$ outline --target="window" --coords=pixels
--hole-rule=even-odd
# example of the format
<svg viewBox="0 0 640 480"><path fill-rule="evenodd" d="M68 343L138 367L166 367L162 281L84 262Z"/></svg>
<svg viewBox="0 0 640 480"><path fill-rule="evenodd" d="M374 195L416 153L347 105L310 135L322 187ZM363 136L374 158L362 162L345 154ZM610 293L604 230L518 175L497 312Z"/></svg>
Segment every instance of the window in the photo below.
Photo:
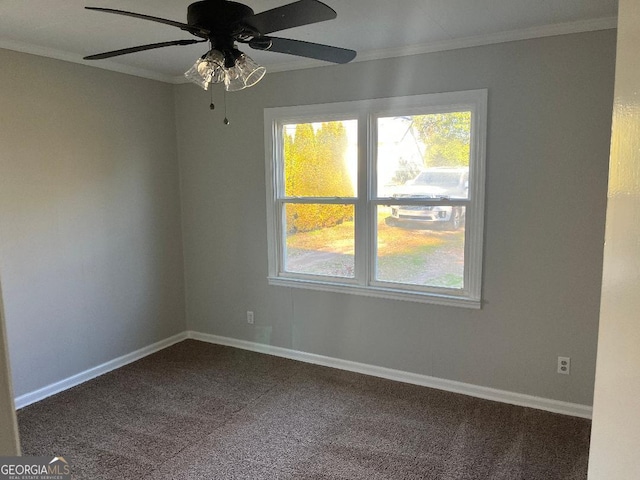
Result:
<svg viewBox="0 0 640 480"><path fill-rule="evenodd" d="M480 308L484 200L485 152L487 90L472 91L317 105L265 109L269 262L269 280L271 284L475 308Z"/></svg>

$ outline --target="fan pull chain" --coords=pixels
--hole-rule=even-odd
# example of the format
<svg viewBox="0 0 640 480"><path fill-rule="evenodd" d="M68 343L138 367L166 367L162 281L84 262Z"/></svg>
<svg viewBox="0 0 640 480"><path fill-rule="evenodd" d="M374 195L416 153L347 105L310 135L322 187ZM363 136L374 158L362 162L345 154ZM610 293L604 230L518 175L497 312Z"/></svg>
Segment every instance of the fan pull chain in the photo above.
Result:
<svg viewBox="0 0 640 480"><path fill-rule="evenodd" d="M210 82L208 85L209 86L210 96L210 107L209 105L210 110L214 110L215 108L215 106L213 102L213 83ZM212 49L214 48L213 43L214 42L210 41L210 49Z"/></svg>
<svg viewBox="0 0 640 480"><path fill-rule="evenodd" d="M223 121L225 125L229 125L230 123L229 119L227 117L227 108L226 93L226 89L223 89L223 98L224 114L225 116ZM213 89L210 84L210 104L209 106L210 110L214 110L215 106L213 100Z"/></svg>
<svg viewBox="0 0 640 480"><path fill-rule="evenodd" d="M225 115L224 122L225 125L229 125L230 123L227 117L227 110L226 93L226 89L224 89L223 94L224 112Z"/></svg>

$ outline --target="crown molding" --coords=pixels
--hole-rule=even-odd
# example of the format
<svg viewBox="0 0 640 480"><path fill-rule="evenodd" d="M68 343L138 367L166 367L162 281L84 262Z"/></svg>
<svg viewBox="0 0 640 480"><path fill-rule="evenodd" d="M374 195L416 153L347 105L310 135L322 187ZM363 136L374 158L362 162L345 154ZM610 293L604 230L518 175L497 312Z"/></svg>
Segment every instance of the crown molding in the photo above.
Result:
<svg viewBox="0 0 640 480"><path fill-rule="evenodd" d="M474 47L532 39L594 31L613 29L617 28L617 16L610 16L593 19L547 25L516 30L495 33L409 46L385 49L372 50L360 53L351 63L425 54ZM267 66L267 73L274 73L314 68L334 65L328 62L306 59ZM172 83L177 84L189 83L183 76L172 77Z"/></svg>
<svg viewBox="0 0 640 480"><path fill-rule="evenodd" d="M606 17L597 19L527 28L523 29L442 41L428 44L386 49L365 52L357 57L355 61L365 61L416 55L503 43L555 36L602 30L615 29L617 26L617 17Z"/></svg>
<svg viewBox="0 0 640 480"><path fill-rule="evenodd" d="M617 28L617 16L611 16L572 22L562 23L469 37L395 48L372 50L360 53L352 63L416 55L524 40L554 36L613 29ZM152 71L124 65L107 60L96 63L87 62L78 54L28 44L0 38L0 48L56 59L131 75L172 84L184 84L189 82L182 76L173 76ZM267 72L274 73L329 66L334 64L321 61L305 59L267 66Z"/></svg>
<svg viewBox="0 0 640 480"><path fill-rule="evenodd" d="M167 75L145 69L123 65L109 60L105 60L98 62L92 62L84 60L81 55L63 51L5 39L0 39L0 48L38 56L50 58L116 72L158 81L166 83L174 83L172 75Z"/></svg>

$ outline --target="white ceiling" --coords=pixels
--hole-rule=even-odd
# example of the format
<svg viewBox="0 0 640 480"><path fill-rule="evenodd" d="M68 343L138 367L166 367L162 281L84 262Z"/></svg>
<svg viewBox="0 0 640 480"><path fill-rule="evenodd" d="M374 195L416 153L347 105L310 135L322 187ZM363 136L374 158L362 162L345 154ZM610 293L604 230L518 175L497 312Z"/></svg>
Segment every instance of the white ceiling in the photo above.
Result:
<svg viewBox="0 0 640 480"><path fill-rule="evenodd" d="M616 25L617 0L323 0L339 14L335 20L278 32L277 36L328 44L353 49L358 52L357 61L558 34L612 28ZM82 56L138 45L193 37L177 28L138 19L85 10L84 5L120 9L185 22L188 0L1 0L0 5L0 47L83 63ZM178 82L182 74L206 48L202 45L170 47L86 63L104 68L167 81ZM272 72L320 65L324 63L286 55L247 49L248 54ZM293 0L247 0L242 2L253 8L256 13L289 3Z"/></svg>

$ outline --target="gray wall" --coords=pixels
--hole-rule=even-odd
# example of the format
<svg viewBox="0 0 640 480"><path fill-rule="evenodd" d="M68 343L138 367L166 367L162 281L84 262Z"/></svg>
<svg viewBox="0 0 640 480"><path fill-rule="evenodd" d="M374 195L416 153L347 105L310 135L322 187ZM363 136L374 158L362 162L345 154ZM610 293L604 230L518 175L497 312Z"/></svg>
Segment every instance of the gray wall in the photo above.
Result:
<svg viewBox="0 0 640 480"><path fill-rule="evenodd" d="M187 297L187 326L192 330L248 340L474 384L582 404L592 403L599 305L615 55L615 31L606 31L524 41L425 55L290 72L269 73L257 87L227 96L230 126L224 127L220 89L215 90L219 108L211 113L207 94L193 85L176 86L176 113L181 174ZM489 88L487 195L483 291L484 305L481 311L267 286L263 108L480 88ZM556 356L572 356L572 376L556 375ZM256 326L246 325L246 309L256 312Z"/></svg>
<svg viewBox="0 0 640 480"><path fill-rule="evenodd" d="M170 85L65 62L0 50L0 118L0 269L3 281L6 319L15 395L22 395L158 341L184 330L184 286L179 192L173 90Z"/></svg>

